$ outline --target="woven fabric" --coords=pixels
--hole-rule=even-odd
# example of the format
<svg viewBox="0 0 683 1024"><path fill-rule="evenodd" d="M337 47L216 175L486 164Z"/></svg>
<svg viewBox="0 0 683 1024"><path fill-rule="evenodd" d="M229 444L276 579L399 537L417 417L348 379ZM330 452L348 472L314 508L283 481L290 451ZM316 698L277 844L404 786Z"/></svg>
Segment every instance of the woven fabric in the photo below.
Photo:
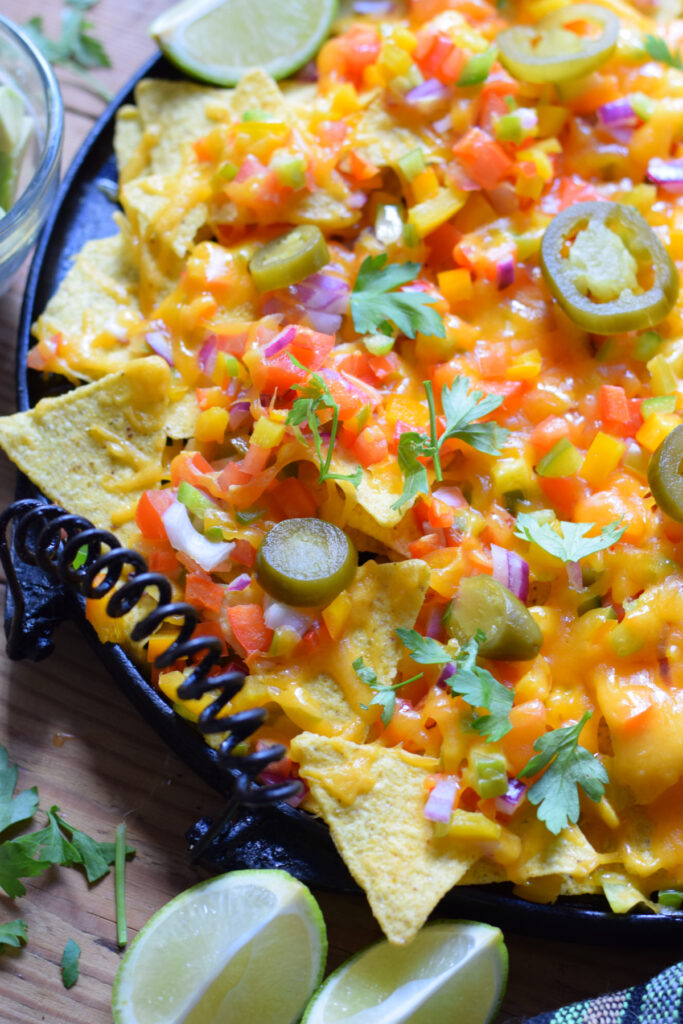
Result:
<svg viewBox="0 0 683 1024"><path fill-rule="evenodd" d="M679 963L665 970L646 984L564 1007L554 1012L545 1013L528 1020L525 1024L683 1024L683 963Z"/></svg>

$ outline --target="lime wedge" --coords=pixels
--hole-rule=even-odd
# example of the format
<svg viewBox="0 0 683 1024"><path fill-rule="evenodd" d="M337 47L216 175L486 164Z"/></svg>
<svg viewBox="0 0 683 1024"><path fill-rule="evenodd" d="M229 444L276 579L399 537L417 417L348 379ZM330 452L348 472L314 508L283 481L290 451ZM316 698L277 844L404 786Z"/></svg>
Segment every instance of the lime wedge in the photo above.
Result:
<svg viewBox="0 0 683 1024"><path fill-rule="evenodd" d="M115 1024L242 1024L254 1020L262 1024L291 1024L298 1019L309 996L322 977L327 946L325 927L319 907L307 888L284 871L273 870L233 872L194 886L165 905L147 922L123 957L113 986L112 1009Z"/></svg>
<svg viewBox="0 0 683 1024"><path fill-rule="evenodd" d="M316 52L328 34L337 9L337 0L184 0L155 19L149 30L167 57L187 73L215 85L235 85L246 69L260 67L276 78L285 77L303 66Z"/></svg>
<svg viewBox="0 0 683 1024"><path fill-rule="evenodd" d="M469 922L437 922L424 927L412 942L405 946L392 945L385 940L363 951L345 963L326 980L307 1007L302 1024L394 1024L484 1024L492 1019L504 994L507 978L507 953L500 930L485 924Z"/></svg>

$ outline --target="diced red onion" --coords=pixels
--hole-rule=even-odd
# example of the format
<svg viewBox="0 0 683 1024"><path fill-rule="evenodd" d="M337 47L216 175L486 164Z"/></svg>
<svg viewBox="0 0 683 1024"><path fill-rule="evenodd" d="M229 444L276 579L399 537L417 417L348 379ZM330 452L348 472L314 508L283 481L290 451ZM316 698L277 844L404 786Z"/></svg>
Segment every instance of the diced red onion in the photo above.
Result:
<svg viewBox="0 0 683 1024"><path fill-rule="evenodd" d="M631 101L627 98L621 98L604 104L597 109L598 117L603 124L608 127L619 126L634 126L638 124L640 119L632 107Z"/></svg>
<svg viewBox="0 0 683 1024"><path fill-rule="evenodd" d="M529 588L529 564L516 553L505 549L495 544L491 544L491 551L493 567L493 578L509 589L520 601L525 602L528 596Z"/></svg>
<svg viewBox="0 0 683 1024"><path fill-rule="evenodd" d="M251 577L246 573L242 573L235 578L227 587L227 590L231 592L241 592L249 586L251 582Z"/></svg>
<svg viewBox="0 0 683 1024"><path fill-rule="evenodd" d="M368 195L364 192L359 190L351 193L347 200L347 206L351 209L362 209L368 201Z"/></svg>
<svg viewBox="0 0 683 1024"><path fill-rule="evenodd" d="M505 816L510 817L518 808L523 801L526 795L526 785L518 779L514 778L508 779L508 788L506 793L496 798L495 803L496 811Z"/></svg>
<svg viewBox="0 0 683 1024"><path fill-rule="evenodd" d="M209 572L222 562L228 558L234 547L234 542L211 542L195 529L191 522L187 509L181 502L176 501L162 514L162 519L169 541L175 549L183 552L195 561L205 572Z"/></svg>
<svg viewBox="0 0 683 1024"><path fill-rule="evenodd" d="M331 314L324 312L308 310L307 314L313 330L323 334L332 335L336 334L340 327L342 322L342 317L337 314Z"/></svg>
<svg viewBox="0 0 683 1024"><path fill-rule="evenodd" d="M291 286L289 290L296 300L309 310L322 311L332 314L344 314L348 310L350 290L349 286L343 279L331 274L315 273L299 283Z"/></svg>
<svg viewBox="0 0 683 1024"><path fill-rule="evenodd" d="M440 135L452 130L453 125L450 114L448 114L433 123L432 127Z"/></svg>
<svg viewBox="0 0 683 1024"><path fill-rule="evenodd" d="M263 354L265 358L271 358L277 354L293 341L296 336L296 326L290 326L283 329L263 350Z"/></svg>
<svg viewBox="0 0 683 1024"><path fill-rule="evenodd" d="M647 173L648 180L662 187L665 191L675 194L683 194L683 159L675 159L665 160L655 156L648 162Z"/></svg>
<svg viewBox="0 0 683 1024"><path fill-rule="evenodd" d="M218 348L218 340L216 334L210 334L199 352L198 361L201 368L204 373L211 375L215 366Z"/></svg>
<svg viewBox="0 0 683 1024"><path fill-rule="evenodd" d="M249 418L251 406L249 402L245 401L237 401L231 405L229 416L229 428L234 431L239 428Z"/></svg>
<svg viewBox="0 0 683 1024"><path fill-rule="evenodd" d="M578 561L572 561L567 563L567 573L570 586L578 591L583 588L583 582L581 566Z"/></svg>
<svg viewBox="0 0 683 1024"><path fill-rule="evenodd" d="M459 780L451 775L438 780L428 797L424 809L424 817L429 820L445 824L449 823L459 785Z"/></svg>
<svg viewBox="0 0 683 1024"><path fill-rule="evenodd" d="M307 82L318 82L319 74L316 62L311 60L301 68L295 77L297 80Z"/></svg>
<svg viewBox="0 0 683 1024"><path fill-rule="evenodd" d="M421 83L409 91L405 96L405 101L409 104L415 104L441 101L447 98L450 93L449 87L437 79L431 78Z"/></svg>
<svg viewBox="0 0 683 1024"><path fill-rule="evenodd" d="M456 673L457 669L455 665L451 661L445 665L440 674L437 681L437 685L443 684L451 677Z"/></svg>
<svg viewBox="0 0 683 1024"><path fill-rule="evenodd" d="M497 288L501 290L513 284L515 279L515 260L513 255L509 255L498 263L496 268L497 280Z"/></svg>
<svg viewBox="0 0 683 1024"><path fill-rule="evenodd" d="M155 353L162 357L170 366L174 365L172 345L170 340L166 334L160 330L155 330L145 333L145 340Z"/></svg>
<svg viewBox="0 0 683 1024"><path fill-rule="evenodd" d="M428 637L434 639L439 639L442 633L441 612L440 608L434 608L430 614L426 627L425 634Z"/></svg>
<svg viewBox="0 0 683 1024"><path fill-rule="evenodd" d="M433 497L453 508L461 508L468 505L460 489L454 485L450 487L441 487L431 492Z"/></svg>
<svg viewBox="0 0 683 1024"><path fill-rule="evenodd" d="M392 0L354 0L353 5L353 9L356 13L376 16L377 17L385 16L391 12L394 6Z"/></svg>
<svg viewBox="0 0 683 1024"><path fill-rule="evenodd" d="M314 620L315 616L266 596L264 600L264 622L267 627L274 630L288 628L301 637L309 630Z"/></svg>

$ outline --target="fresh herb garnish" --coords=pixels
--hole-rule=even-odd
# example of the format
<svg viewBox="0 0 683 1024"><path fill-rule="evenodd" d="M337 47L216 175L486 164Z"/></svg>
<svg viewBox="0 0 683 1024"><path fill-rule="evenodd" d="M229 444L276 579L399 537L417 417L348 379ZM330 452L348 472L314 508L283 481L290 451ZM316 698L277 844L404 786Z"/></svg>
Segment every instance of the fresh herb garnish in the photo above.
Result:
<svg viewBox="0 0 683 1024"><path fill-rule="evenodd" d="M595 527L594 523L574 523L566 521L558 521L560 533L549 523L542 524L530 513L518 513L515 531L516 536L537 544L550 554L565 562L574 562L609 547L621 539L626 529L621 520L616 520L601 529L600 534L595 537L585 537L586 533Z"/></svg>
<svg viewBox="0 0 683 1024"><path fill-rule="evenodd" d="M297 428L303 423L307 423L310 428L320 470L318 482L322 483L326 480L347 480L357 487L362 480L362 470L359 465L354 472L347 474L332 473L330 469L334 446L338 430L340 407L333 397L323 377L316 373L311 372L306 384L295 385L300 395L294 402L286 420L287 425ZM328 442L327 455L323 454L320 422L317 412L324 409L330 409L332 413L331 427ZM301 369L308 370L297 358L290 354L290 358L294 365ZM296 430L300 440L305 444L301 431Z"/></svg>
<svg viewBox="0 0 683 1024"><path fill-rule="evenodd" d="M353 661L352 666L361 680L370 688L376 691L369 705L360 705L365 711L370 706L376 705L382 707L381 720L384 726L388 727L395 710L396 698L396 692L401 688L423 676L422 672L410 678L391 685L380 685L373 669L365 665L362 656Z"/></svg>
<svg viewBox="0 0 683 1024"><path fill-rule="evenodd" d="M649 56L658 61L670 67L683 71L683 62L679 53L672 52L664 39L648 33L644 38L644 47Z"/></svg>
<svg viewBox="0 0 683 1024"><path fill-rule="evenodd" d="M7 751L0 745L0 834L10 826L31 819L38 808L38 793L36 787L31 788L13 796L17 781L17 768L13 765L9 765Z"/></svg>
<svg viewBox="0 0 683 1024"><path fill-rule="evenodd" d="M4 945L18 948L27 941L27 923L22 919L16 919L0 925L0 946Z"/></svg>
<svg viewBox="0 0 683 1024"><path fill-rule="evenodd" d="M79 974L79 961L81 950L79 946L71 937L67 942L62 953L61 964L61 974L64 987L68 989L72 987L77 982Z"/></svg>
<svg viewBox="0 0 683 1024"><path fill-rule="evenodd" d="M441 397L443 411L446 419L446 428L437 438L436 412L431 381L423 382L427 398L430 422L430 436L413 431L407 431L400 436L398 447L398 462L404 477L404 490L392 507L398 509L421 493L429 494L429 483L426 469L420 458L428 457L433 460L435 475L438 482L443 479L440 458L440 449L446 441L455 438L469 444L475 449L490 454L497 455L509 432L494 422L477 422L501 405L503 396L491 394L487 395L477 390L469 392L470 381L466 376L458 375L450 387L444 386Z"/></svg>
<svg viewBox="0 0 683 1024"><path fill-rule="evenodd" d="M65 5L61 13L61 31L58 39L51 39L45 34L43 20L40 16L31 17L23 26L24 30L50 63L66 67L78 74L89 88L105 100L110 101L113 97L111 92L89 73L91 69L99 67L111 67L111 61L102 43L89 33L94 25L83 17L83 13L96 5L100 0L65 0Z"/></svg>
<svg viewBox="0 0 683 1024"><path fill-rule="evenodd" d="M577 823L580 809L578 790L579 785L590 799L597 802L602 798L606 784L609 780L606 770L597 758L578 743L580 732L592 713L588 710L577 724L550 731L536 740L533 748L540 752L531 759L520 773L520 777L530 777L545 769L543 774L530 789L527 795L530 802L538 807L537 817L544 822L551 833L557 835L570 823Z"/></svg>
<svg viewBox="0 0 683 1024"><path fill-rule="evenodd" d="M387 264L387 255L383 253L375 256L368 256L361 265L350 298L350 307L355 329L359 334L374 334L378 332L389 335L398 330L412 340L418 331L430 336L445 337L445 329L442 318L433 307L436 297L420 290L399 292L392 290L415 280L421 269L419 263Z"/></svg>
<svg viewBox="0 0 683 1024"><path fill-rule="evenodd" d="M452 664L456 670L446 681L452 693L461 697L474 708L484 707L490 714L476 716L471 727L489 741L497 741L511 729L509 715L515 696L487 670L476 664L479 646L486 637L480 630L463 645L454 658L444 646L434 639L423 637L413 629L397 628L396 633L409 651L413 660L421 664Z"/></svg>
<svg viewBox="0 0 683 1024"><path fill-rule="evenodd" d="M126 839L126 825L122 822L116 827L115 846L115 867L114 871L115 883L115 896L117 937L118 947L124 947L127 942L127 929L125 899L125 869L127 852Z"/></svg>

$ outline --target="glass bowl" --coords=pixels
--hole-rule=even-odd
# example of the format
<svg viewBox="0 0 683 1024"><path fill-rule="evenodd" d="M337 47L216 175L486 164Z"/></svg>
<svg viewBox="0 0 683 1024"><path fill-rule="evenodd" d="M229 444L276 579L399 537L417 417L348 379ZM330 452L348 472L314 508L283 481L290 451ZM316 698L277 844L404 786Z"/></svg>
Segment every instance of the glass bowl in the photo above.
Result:
<svg viewBox="0 0 683 1024"><path fill-rule="evenodd" d="M58 188L63 131L63 106L58 84L50 65L21 29L0 14L0 85L10 85L23 99L26 114L34 124L22 164L14 201L10 208L0 219L0 294L6 289L35 242L53 202Z"/></svg>

